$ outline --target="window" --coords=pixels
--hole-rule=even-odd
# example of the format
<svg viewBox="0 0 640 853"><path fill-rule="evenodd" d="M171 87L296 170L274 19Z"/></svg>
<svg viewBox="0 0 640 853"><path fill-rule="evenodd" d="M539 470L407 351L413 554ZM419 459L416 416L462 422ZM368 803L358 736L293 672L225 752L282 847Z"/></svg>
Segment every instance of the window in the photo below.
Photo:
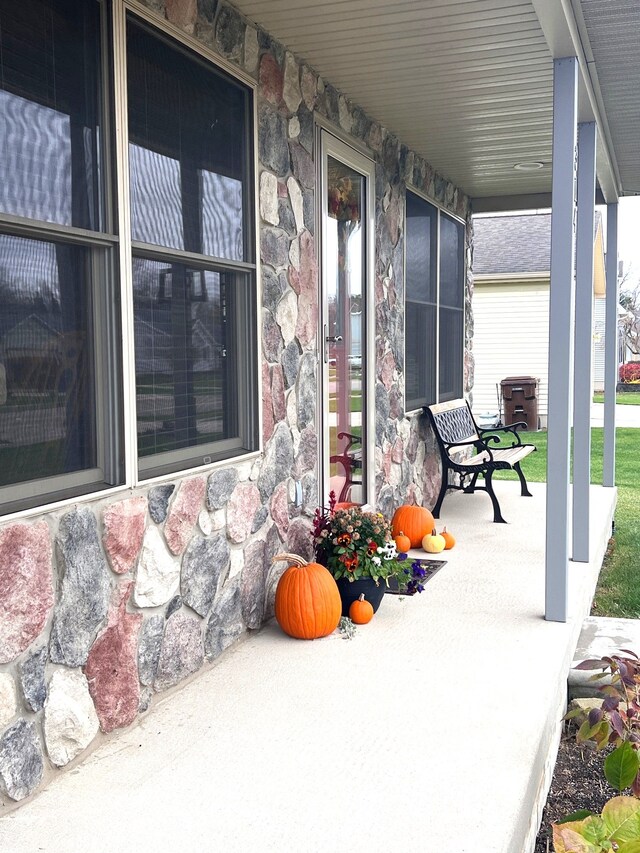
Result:
<svg viewBox="0 0 640 853"><path fill-rule="evenodd" d="M101 4L82 0L21 0L0 9L0 306L0 506L7 512L123 482L119 419L121 401L118 382L114 380L115 353L104 356L115 333L116 280L113 254L116 238L112 235L104 183L106 164L101 144L105 134L101 34Z"/></svg>
<svg viewBox="0 0 640 853"><path fill-rule="evenodd" d="M256 361L257 351L253 200L253 111L251 90L165 35L130 16L126 24L126 53L123 38L114 37L110 3L103 0L25 0L0 6L0 408L0 515L136 481L136 471L125 469L124 389L132 386L123 372L122 301L132 304L136 395L136 436L140 479L176 472L255 449L258 443ZM112 79L122 79L127 70L128 151L117 155L111 111L125 112ZM116 234L118 177L128 166L131 233ZM117 261L132 251L131 268L120 278Z"/></svg>
<svg viewBox="0 0 640 853"><path fill-rule="evenodd" d="M152 476L239 454L256 446L255 399L255 291L250 209L251 199L250 99L249 90L130 19L127 43L130 189L132 233L138 451L140 475Z"/></svg>
<svg viewBox="0 0 640 853"><path fill-rule="evenodd" d="M455 399L463 395L464 297L465 273L464 260L465 226L413 192L406 191L406 235L405 380L406 410L410 411L432 403Z"/></svg>

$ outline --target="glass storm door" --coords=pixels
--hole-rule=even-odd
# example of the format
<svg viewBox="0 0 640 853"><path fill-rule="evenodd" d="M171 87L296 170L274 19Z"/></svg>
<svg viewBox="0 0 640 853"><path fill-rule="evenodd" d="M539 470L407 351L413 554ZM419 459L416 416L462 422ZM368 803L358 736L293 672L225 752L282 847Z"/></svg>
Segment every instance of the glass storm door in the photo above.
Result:
<svg viewBox="0 0 640 853"><path fill-rule="evenodd" d="M322 187L322 321L323 339L322 356L323 378L323 496L326 501L333 490L338 502L373 503L373 490L370 482L374 451L370 448L373 432L368 420L367 396L372 384L368 367L371 345L368 329L372 320L371 293L371 212L372 162L324 131L322 135L323 166Z"/></svg>

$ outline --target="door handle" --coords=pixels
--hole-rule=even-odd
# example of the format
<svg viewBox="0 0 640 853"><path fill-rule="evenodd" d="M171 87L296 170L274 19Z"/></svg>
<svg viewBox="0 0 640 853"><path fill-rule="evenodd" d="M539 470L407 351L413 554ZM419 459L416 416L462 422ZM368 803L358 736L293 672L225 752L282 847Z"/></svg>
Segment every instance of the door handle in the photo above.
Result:
<svg viewBox="0 0 640 853"><path fill-rule="evenodd" d="M325 364L328 364L329 361L328 344L333 343L340 343L343 339L342 335L336 335L330 336L327 334L328 330L328 325L324 323L323 330L324 334L323 355Z"/></svg>

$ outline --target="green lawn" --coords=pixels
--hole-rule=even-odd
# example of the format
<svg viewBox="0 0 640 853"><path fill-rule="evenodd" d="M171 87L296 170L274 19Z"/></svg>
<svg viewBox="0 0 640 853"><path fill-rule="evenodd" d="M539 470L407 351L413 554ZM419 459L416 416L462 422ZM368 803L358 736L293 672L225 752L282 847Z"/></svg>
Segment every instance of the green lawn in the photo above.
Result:
<svg viewBox="0 0 640 853"><path fill-rule="evenodd" d="M601 572L592 612L597 615L636 618L640 618L640 430L631 428L619 428L616 432L616 478L618 489L618 502L615 516L616 529ZM523 469L528 480L543 483L546 479L546 460L547 436L545 432L521 433L523 442L536 444L538 451L524 459ZM592 483L602 482L603 428L593 428L592 433ZM518 479L514 472L500 472L501 479Z"/></svg>
<svg viewBox="0 0 640 853"><path fill-rule="evenodd" d="M623 405L640 405L640 392L621 392L616 394L616 403ZM604 393L595 393L593 397L593 403L604 403Z"/></svg>

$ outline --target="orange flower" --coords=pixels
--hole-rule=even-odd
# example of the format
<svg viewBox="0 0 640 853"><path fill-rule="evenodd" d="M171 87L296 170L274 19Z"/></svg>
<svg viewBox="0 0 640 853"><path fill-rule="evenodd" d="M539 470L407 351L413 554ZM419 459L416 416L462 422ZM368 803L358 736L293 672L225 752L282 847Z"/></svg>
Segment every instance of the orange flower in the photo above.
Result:
<svg viewBox="0 0 640 853"><path fill-rule="evenodd" d="M358 564L358 556L355 554L350 555L344 554L340 558L348 572L353 572Z"/></svg>

